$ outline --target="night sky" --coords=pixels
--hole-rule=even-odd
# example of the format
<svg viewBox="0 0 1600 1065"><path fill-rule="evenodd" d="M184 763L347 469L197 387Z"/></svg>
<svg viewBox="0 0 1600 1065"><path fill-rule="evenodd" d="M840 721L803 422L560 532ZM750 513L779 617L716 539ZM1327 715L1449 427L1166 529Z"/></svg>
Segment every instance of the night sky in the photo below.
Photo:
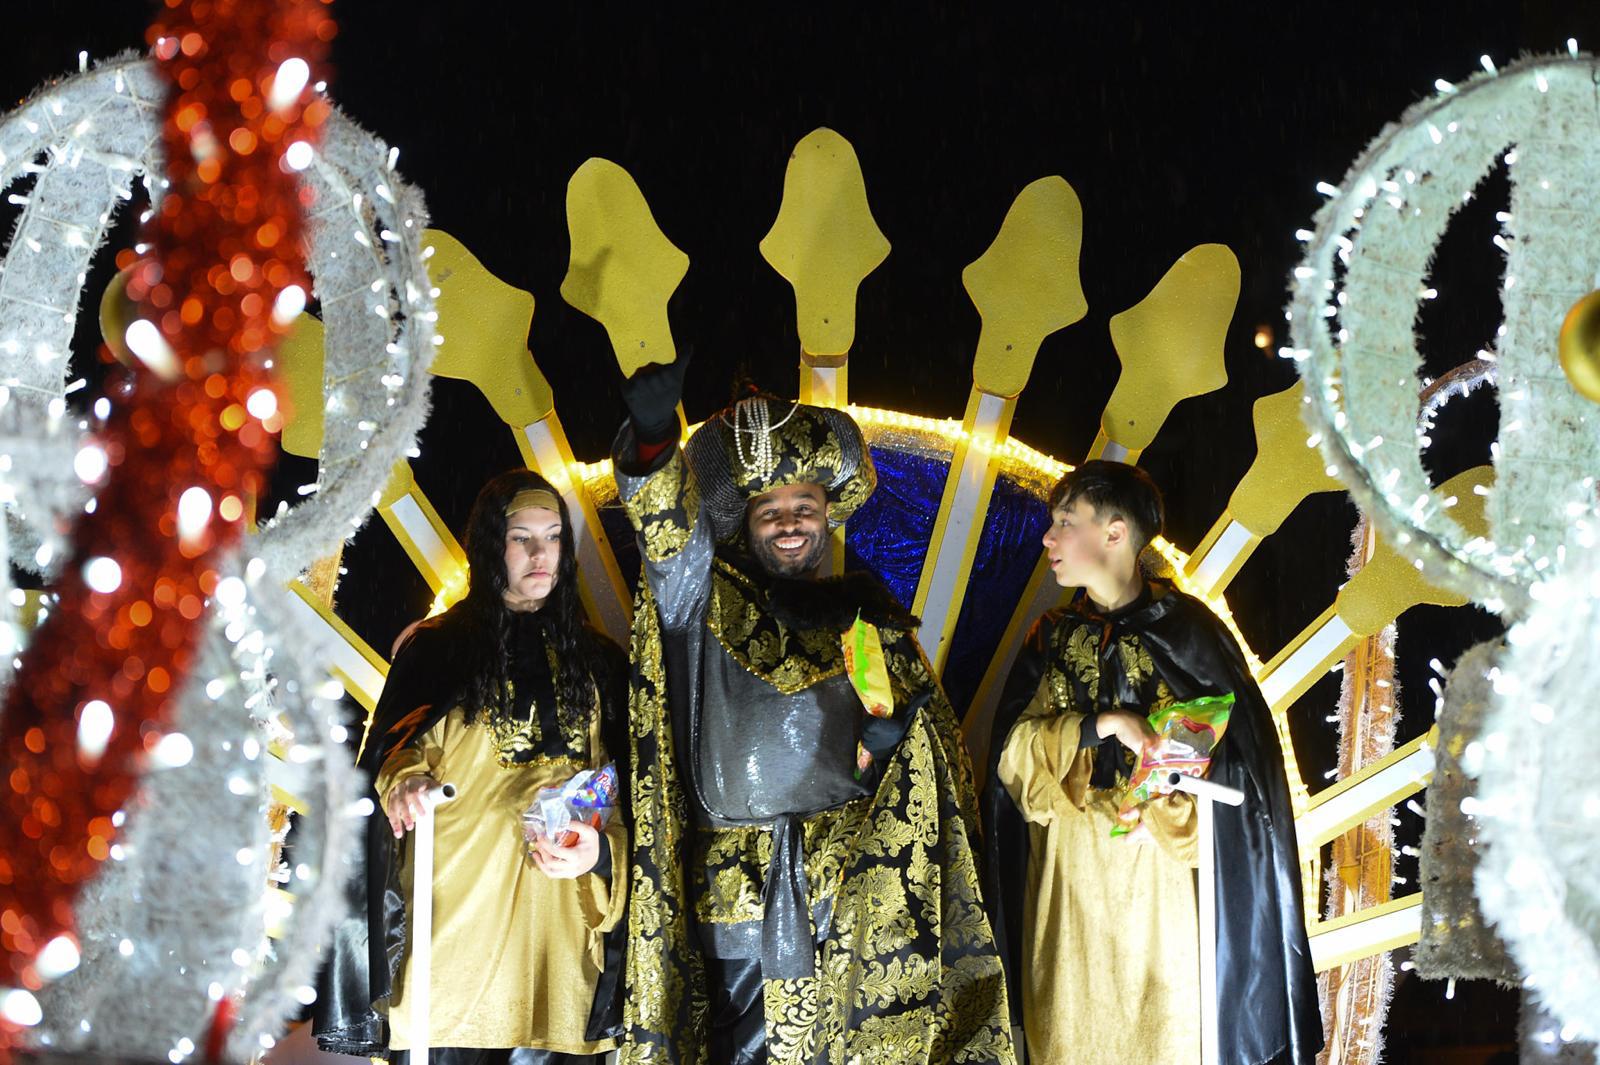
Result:
<svg viewBox="0 0 1600 1065"><path fill-rule="evenodd" d="M798 379L793 292L756 251L777 212L789 150L813 128L831 126L855 146L875 217L894 250L862 286L849 377L851 401L933 416L961 416L980 323L959 274L989 246L1013 197L1036 177L1061 174L1084 204L1083 280L1089 315L1044 342L1011 429L1016 437L1069 463L1083 458L1119 372L1107 319L1142 299L1178 256L1197 243L1227 243L1241 260L1244 287L1227 341L1228 386L1179 405L1142 461L1168 495L1169 538L1191 549L1214 521L1253 455L1250 404L1293 383L1292 366L1251 343L1262 324L1282 342L1286 280L1300 253L1293 234L1318 208L1317 181L1338 182L1363 145L1441 78L1463 80L1486 54L1502 64L1524 53L1600 42L1600 15L1574 2L1266 5L1054 4L989 13L951 3L765 5L479 4L342 0L330 93L349 115L400 151L398 170L425 193L434 225L459 237L494 274L536 296L530 348L554 388L565 429L580 459L602 458L623 411L605 331L559 299L569 249L563 207L568 176L591 155L615 160L636 178L663 230L692 260L669 311L680 351L694 354L685 410L696 421L725 403L736 371L791 395ZM1228 594L1246 637L1265 659L1323 610L1342 581L1355 510L1342 495L1309 499L1248 563ZM1433 283L1441 293L1420 319L1429 373L1443 373L1489 343L1499 319L1493 213L1505 206L1505 181L1492 175L1446 237ZM8 108L48 78L76 70L80 49L99 59L142 44L145 3L10 3L0 48L0 98ZM510 437L472 386L438 378L416 480L458 531L481 480L520 461ZM380 650L432 597L382 523L373 520L348 548L338 610ZM1400 981L1389 1061L1431 1061L1427 1047L1508 1040L1513 999L1467 988L1445 1004L1439 987ZM1449 663L1500 625L1482 612L1418 607L1401 618L1403 742L1432 724L1429 659ZM1438 481L1485 460L1497 417L1488 393L1450 405L1429 460ZM1315 792L1332 761L1337 676L1319 683L1294 711L1302 773ZM96 380L92 303L79 328L79 370ZM280 492L312 477L305 463L281 470ZM111 238L117 248L132 242L127 222ZM96 301L111 254L89 284Z"/></svg>

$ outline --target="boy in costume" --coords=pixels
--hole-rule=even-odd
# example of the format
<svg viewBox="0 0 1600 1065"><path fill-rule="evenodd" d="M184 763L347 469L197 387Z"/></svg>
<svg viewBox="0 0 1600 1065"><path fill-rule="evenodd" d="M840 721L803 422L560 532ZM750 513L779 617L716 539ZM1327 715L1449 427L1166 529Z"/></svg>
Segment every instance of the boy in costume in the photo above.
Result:
<svg viewBox="0 0 1600 1065"><path fill-rule="evenodd" d="M1133 1061L1200 1062L1199 965L1196 891L1197 817L1191 797L1177 792L1153 798L1141 808L1141 827L1133 836L1114 834L1120 801L1142 750L1155 739L1147 716L1181 701L1231 694L1235 700L1226 731L1212 755L1208 778L1245 792L1243 807L1215 806L1219 1060L1226 1065L1250 1065L1277 1060L1310 1065L1324 1039L1304 922L1299 862L1282 756L1270 713L1235 641L1208 607L1162 580L1147 580L1137 564L1140 551L1162 529L1161 495L1145 473L1121 462L1090 461L1065 476L1050 495L1052 524L1042 539L1057 583L1082 589L1066 607L1048 612L1035 624L1010 675L995 720L983 803L986 843L985 898L1006 962L1013 1012L1020 1010L1029 1062L1104 1065Z"/></svg>
<svg viewBox="0 0 1600 1065"><path fill-rule="evenodd" d="M753 394L707 420L682 451L676 444L683 363L638 372L623 388L630 414L613 449L620 496L639 535L643 572L632 637L635 840L623 1060L688 1063L1013 1061L1000 961L979 900L975 796L957 722L914 637L916 622L869 573L819 578L833 528L868 498L876 480L860 429L845 413Z"/></svg>

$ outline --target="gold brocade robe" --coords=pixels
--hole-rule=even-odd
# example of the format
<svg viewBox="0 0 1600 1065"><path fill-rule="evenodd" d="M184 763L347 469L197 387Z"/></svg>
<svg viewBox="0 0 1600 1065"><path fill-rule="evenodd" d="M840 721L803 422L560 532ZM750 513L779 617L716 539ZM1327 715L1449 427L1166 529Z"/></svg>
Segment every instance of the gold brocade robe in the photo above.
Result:
<svg viewBox="0 0 1600 1065"><path fill-rule="evenodd" d="M400 779L424 773L458 787L458 797L436 809L430 1026L431 1046L486 1048L533 1047L580 1055L613 1049L617 1040L585 1042L585 1029L603 962L602 935L621 920L626 905L628 844L624 825L615 817L605 830L613 859L610 883L591 873L569 880L547 878L526 856L519 815L534 802L540 788L558 785L588 765L564 755L502 766L501 746L507 741L481 719L469 726L458 707L412 744L398 748L384 764L375 782L380 799ZM409 1003L414 979L408 944L389 1011L391 1049L408 1049L413 1044ZM409 899L412 881L412 848L405 847L401 877Z"/></svg>
<svg viewBox="0 0 1600 1065"><path fill-rule="evenodd" d="M1121 791L1088 786L1095 757L1120 756L1121 746L1080 748L1080 724L1086 716L1060 704L1071 689L1051 670L1008 735L998 763L998 778L1027 821L1030 846L1022 937L1024 986L1011 992L1022 997L1028 1061L1046 1065L1124 1065L1131 1062L1198 1063L1200 1059L1199 970L1196 888L1193 870L1197 862L1197 816L1191 796L1176 794L1149 801L1141 810L1149 836L1112 838Z"/></svg>
<svg viewBox="0 0 1600 1065"><path fill-rule="evenodd" d="M773 1065L1014 1065L1001 963L980 899L975 799L971 769L955 716L911 631L879 626L895 709L905 728L889 749L873 752L871 794L804 818L804 871L809 903L826 902L832 925L813 942L813 975L762 980L766 1054ZM621 497L638 535L645 570L633 617L630 707L634 848L624 1017L628 1032L618 1059L626 1064L706 1065L713 1010L705 942L721 930L742 924L761 930L774 836L765 826L709 827L702 823L690 741L706 658L723 654L777 690L809 686L844 671L840 634L851 624L789 628L717 553L693 469L674 448L650 471L629 473L630 429L624 427L616 470Z"/></svg>

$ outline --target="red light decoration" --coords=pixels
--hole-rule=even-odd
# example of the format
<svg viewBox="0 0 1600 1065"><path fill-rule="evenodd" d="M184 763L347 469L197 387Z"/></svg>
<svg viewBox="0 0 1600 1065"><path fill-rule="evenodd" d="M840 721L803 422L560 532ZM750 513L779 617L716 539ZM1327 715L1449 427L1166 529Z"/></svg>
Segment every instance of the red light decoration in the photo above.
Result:
<svg viewBox="0 0 1600 1065"><path fill-rule="evenodd" d="M36 955L55 937L71 933L76 892L111 854L115 814L135 791L143 759L163 737L192 664L222 556L241 539L246 502L259 494L276 456L277 398L266 361L289 324L272 316L279 294L294 285L309 291L302 247L309 195L298 180L330 105L312 91L335 28L326 0L166 0L147 36L169 85L163 124L167 185L141 238L151 247L127 285L140 310L129 345L143 362L108 388L113 410L95 440L108 462L93 510L78 519L52 613L27 647L0 720L0 986L39 988Z"/></svg>

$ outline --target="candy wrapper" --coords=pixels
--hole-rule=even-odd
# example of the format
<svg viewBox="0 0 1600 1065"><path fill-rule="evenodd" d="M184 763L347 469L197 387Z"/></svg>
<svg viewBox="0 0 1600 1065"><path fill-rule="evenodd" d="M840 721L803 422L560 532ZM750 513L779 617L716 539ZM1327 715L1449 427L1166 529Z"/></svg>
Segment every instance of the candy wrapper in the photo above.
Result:
<svg viewBox="0 0 1600 1065"><path fill-rule="evenodd" d="M894 701L880 635L875 626L862 620L859 611L851 628L842 634L841 640L847 675L867 714L881 718L891 717L894 712ZM872 755L863 744L857 743L855 776L859 780L872 763Z"/></svg>
<svg viewBox="0 0 1600 1065"><path fill-rule="evenodd" d="M539 839L550 839L558 846L570 846L577 842L577 835L570 827L573 822L580 821L600 831L609 823L616 807L618 784L615 766L609 763L600 769L581 771L560 786L541 789L534 803L521 815L525 843L531 844Z"/></svg>
<svg viewBox="0 0 1600 1065"><path fill-rule="evenodd" d="M1168 790L1160 786L1171 772L1202 777L1208 773L1213 750L1225 732L1235 700L1234 694L1230 693L1222 696L1207 697L1168 706L1149 715L1148 721L1156 734L1156 740L1147 745L1131 778L1128 790L1118 810L1117 823L1110 832L1113 837L1126 835L1138 828L1140 821L1140 806Z"/></svg>

